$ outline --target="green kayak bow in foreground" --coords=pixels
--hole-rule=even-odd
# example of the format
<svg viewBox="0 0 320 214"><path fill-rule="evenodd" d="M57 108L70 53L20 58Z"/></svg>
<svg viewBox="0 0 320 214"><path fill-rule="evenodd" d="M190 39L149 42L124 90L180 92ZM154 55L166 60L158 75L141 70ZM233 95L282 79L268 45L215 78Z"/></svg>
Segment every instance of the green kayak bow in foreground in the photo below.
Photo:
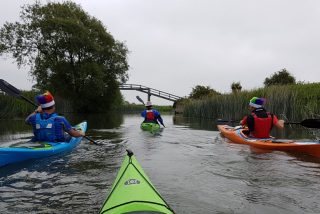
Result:
<svg viewBox="0 0 320 214"><path fill-rule="evenodd" d="M162 213L169 214L173 214L174 212L165 201L157 191L130 150L127 150L127 155L124 160L113 185L109 195L101 208L100 213L113 214L128 213L126 214L150 213L155 214Z"/></svg>

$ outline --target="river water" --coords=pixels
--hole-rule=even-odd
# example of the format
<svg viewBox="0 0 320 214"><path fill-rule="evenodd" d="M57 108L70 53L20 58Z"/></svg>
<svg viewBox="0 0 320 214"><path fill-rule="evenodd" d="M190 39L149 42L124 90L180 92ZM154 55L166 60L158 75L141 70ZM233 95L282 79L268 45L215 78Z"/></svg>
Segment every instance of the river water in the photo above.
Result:
<svg viewBox="0 0 320 214"><path fill-rule="evenodd" d="M126 153L126 149L131 149L147 174L160 193L177 213L230 213L285 214L320 213L320 159L305 155L289 154L281 152L260 153L252 150L246 145L232 144L220 136L213 121L207 120L194 120L168 115L163 116L166 127L160 134L156 135L141 131L139 127L141 119L138 115L124 115L113 114L109 115L73 116L68 117L71 122L77 123L85 119L89 122L87 135L100 142L102 145L94 145L85 140L75 149L70 153L44 159L28 161L0 168L0 213L98 213L106 197ZM14 143L28 140L32 135L30 127L26 126L22 120L14 121L0 121L0 146L7 146ZM299 127L292 127L280 132L274 132L273 135L295 139L315 139L320 133Z"/></svg>

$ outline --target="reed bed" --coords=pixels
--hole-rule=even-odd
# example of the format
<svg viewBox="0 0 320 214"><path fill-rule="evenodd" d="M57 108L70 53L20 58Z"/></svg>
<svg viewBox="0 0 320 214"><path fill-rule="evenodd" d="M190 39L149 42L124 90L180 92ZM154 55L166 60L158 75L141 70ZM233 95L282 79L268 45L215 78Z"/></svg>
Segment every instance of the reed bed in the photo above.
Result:
<svg viewBox="0 0 320 214"><path fill-rule="evenodd" d="M183 115L187 117L193 117L211 119L223 118L224 119L240 120L245 115L249 113L248 108L248 101L254 96L267 98L267 101L265 107L269 111L275 114L280 118L293 121L299 121L308 118L320 118L320 83L311 83L309 84L302 84L279 86L274 86L266 88L261 88L249 91L245 91L237 93L219 95L201 100L194 100L187 102L185 102L184 107Z"/></svg>
<svg viewBox="0 0 320 214"><path fill-rule="evenodd" d="M0 119L6 119L10 118L13 119L24 118L34 111L36 107L35 107L29 103L24 100L18 98L12 97L0 92ZM72 111L72 106L70 102L66 100L62 99L58 97L55 97L57 112L62 113L71 113ZM23 90L22 95L30 100L35 103L36 103L35 96L40 93L39 92L31 91L24 91Z"/></svg>
<svg viewBox="0 0 320 214"><path fill-rule="evenodd" d="M11 119L24 117L34 109L30 104L25 101L9 96L5 95L4 93L0 93L0 119L2 119L11 118ZM23 95L31 100L34 100L31 98L32 94L31 92L24 92Z"/></svg>

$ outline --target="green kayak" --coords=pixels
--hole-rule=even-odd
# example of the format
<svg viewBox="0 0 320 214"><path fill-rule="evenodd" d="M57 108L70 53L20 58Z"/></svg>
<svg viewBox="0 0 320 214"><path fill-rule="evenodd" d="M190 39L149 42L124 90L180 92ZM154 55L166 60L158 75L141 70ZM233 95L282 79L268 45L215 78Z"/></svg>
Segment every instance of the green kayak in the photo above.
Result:
<svg viewBox="0 0 320 214"><path fill-rule="evenodd" d="M151 213L156 214L158 213L173 214L174 212L160 195L155 188L130 150L127 150L127 154L118 173L115 181L110 192L101 209L100 213L114 214L125 213L129 214L132 213Z"/></svg>
<svg viewBox="0 0 320 214"><path fill-rule="evenodd" d="M160 129L160 125L156 123L144 122L142 122L140 128L141 126L141 129L145 131L149 131L153 133L156 132L158 132Z"/></svg>

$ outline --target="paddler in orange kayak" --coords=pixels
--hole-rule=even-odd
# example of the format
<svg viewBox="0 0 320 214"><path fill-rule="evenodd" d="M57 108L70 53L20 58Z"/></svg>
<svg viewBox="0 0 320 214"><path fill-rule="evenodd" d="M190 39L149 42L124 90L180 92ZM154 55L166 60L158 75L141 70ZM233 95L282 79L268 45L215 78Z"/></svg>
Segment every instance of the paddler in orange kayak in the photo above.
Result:
<svg viewBox="0 0 320 214"><path fill-rule="evenodd" d="M250 99L249 105L249 109L251 113L243 118L240 123L243 126L247 126L249 129L250 133L249 137L260 138L270 138L270 132L274 125L275 127L282 129L284 126L284 120L278 120L277 116L271 113L266 111L266 109L262 106L266 103L264 98L252 97L254 98Z"/></svg>

